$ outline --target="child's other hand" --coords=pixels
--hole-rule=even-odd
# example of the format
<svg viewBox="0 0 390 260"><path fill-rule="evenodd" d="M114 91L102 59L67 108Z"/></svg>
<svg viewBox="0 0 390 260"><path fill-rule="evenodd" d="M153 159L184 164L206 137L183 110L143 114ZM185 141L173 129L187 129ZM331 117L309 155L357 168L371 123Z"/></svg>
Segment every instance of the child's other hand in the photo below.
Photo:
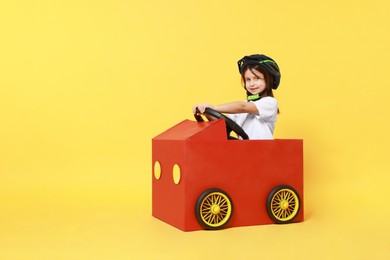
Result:
<svg viewBox="0 0 390 260"><path fill-rule="evenodd" d="M212 108L212 105L211 105L207 103L202 103L204 104L198 104L192 107L194 108L192 108L193 114L202 114L204 113L206 108ZM198 112L197 110L198 108Z"/></svg>

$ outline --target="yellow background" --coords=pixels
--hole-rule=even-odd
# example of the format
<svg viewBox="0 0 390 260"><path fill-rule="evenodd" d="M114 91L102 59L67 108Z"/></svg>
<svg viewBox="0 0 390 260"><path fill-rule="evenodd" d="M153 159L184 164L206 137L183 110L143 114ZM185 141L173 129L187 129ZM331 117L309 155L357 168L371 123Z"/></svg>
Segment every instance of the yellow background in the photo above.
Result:
<svg viewBox="0 0 390 260"><path fill-rule="evenodd" d="M0 259L198 259L202 258L243 259L390 259L389 154L390 150L389 125L390 5L386 0L358 1L289 1L285 0L271 1L150 0L140 1L110 0L26 1L2 1L0 8ZM255 53L265 53L277 61L282 71L281 86L275 93L281 110L275 133L276 138L304 138L305 160L305 222L291 225L273 225L237 228L214 232L182 232L151 217L151 138L185 118L192 119L191 106L199 102L222 103L245 98L235 63L240 57Z"/></svg>

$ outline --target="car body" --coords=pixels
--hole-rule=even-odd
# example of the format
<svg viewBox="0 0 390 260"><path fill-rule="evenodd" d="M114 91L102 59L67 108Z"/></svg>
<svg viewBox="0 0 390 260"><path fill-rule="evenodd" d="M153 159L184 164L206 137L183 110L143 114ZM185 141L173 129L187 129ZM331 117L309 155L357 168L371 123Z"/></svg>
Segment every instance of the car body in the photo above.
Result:
<svg viewBox="0 0 390 260"><path fill-rule="evenodd" d="M304 221L303 193L303 139L247 140L228 140L226 136L226 126L223 119L207 122L200 122L185 120L158 135L152 139L152 215L157 218L183 231L189 231L205 229L215 229L276 223L285 223Z"/></svg>

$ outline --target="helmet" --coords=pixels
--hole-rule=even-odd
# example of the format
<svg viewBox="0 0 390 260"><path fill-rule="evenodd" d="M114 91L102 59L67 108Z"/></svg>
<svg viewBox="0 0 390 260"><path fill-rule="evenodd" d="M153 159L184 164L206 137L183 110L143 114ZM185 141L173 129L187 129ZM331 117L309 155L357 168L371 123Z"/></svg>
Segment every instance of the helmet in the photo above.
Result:
<svg viewBox="0 0 390 260"><path fill-rule="evenodd" d="M272 88L273 89L277 89L279 85L281 76L279 68L276 62L271 58L265 55L261 54L253 54L255 55L245 56L237 62L240 74L242 74L245 70L248 65L257 65L264 69L266 72L273 76L273 82L269 82L269 83Z"/></svg>

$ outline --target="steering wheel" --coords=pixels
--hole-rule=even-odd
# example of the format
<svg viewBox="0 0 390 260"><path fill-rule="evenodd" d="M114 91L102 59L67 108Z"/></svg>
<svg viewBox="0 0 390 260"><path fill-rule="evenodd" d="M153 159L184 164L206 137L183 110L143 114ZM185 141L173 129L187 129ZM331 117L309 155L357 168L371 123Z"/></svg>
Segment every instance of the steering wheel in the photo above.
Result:
<svg viewBox="0 0 390 260"><path fill-rule="evenodd" d="M218 119L219 119L223 118L226 124L226 128L227 134L228 139L237 139L235 138L230 136L230 132L232 132L232 131L242 138L244 140L249 140L249 138L245 131L237 124L231 119L225 115L210 108L206 108L204 113L208 115L212 116ZM202 116L198 114L194 114L195 119L199 122L204 122L204 120Z"/></svg>

